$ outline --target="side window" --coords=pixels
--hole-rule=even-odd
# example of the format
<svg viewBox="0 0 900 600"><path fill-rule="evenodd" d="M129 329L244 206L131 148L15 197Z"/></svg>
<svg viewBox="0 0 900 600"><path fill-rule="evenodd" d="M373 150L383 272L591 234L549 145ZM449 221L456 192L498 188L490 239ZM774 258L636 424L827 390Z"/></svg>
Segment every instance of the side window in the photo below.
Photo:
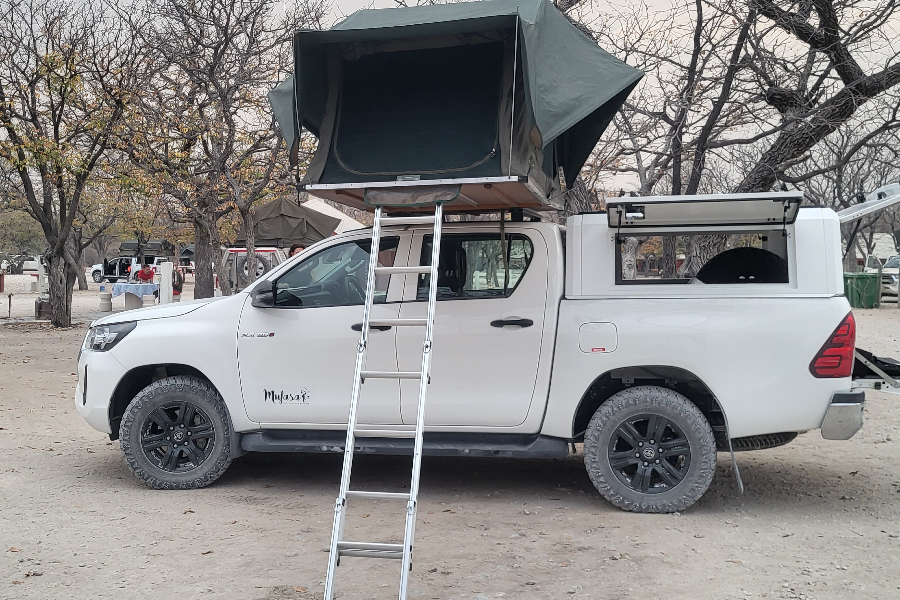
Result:
<svg viewBox="0 0 900 600"><path fill-rule="evenodd" d="M738 284L789 283L786 240L779 231L768 231L713 234L691 234L665 237L649 234L640 237L619 235L616 257L616 284L684 283L689 284Z"/></svg>
<svg viewBox="0 0 900 600"><path fill-rule="evenodd" d="M508 282L507 269L504 260L504 250L499 232L479 234L451 234L442 236L438 272L438 299L454 299L507 297L512 294L524 275L533 257L533 245L527 236L520 234L506 234L506 255L508 259ZM432 236L426 236L423 240L420 265L431 266ZM417 290L417 300L427 300L428 296L430 275L419 275Z"/></svg>
<svg viewBox="0 0 900 600"><path fill-rule="evenodd" d="M371 239L352 241L325 249L297 264L276 281L275 307L318 307L364 305L368 264L370 255ZM378 266L393 266L399 243L398 236L381 239L378 260ZM384 303L386 299L389 275L378 275L376 279L375 303Z"/></svg>

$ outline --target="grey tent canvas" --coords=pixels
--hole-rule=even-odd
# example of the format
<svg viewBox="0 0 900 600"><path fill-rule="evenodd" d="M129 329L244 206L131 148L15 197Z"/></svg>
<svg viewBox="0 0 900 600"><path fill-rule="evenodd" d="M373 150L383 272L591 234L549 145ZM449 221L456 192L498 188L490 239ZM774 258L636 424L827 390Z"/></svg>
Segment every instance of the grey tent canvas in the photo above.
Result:
<svg viewBox="0 0 900 600"><path fill-rule="evenodd" d="M259 247L266 246L287 248L296 243L307 246L331 236L340 223L339 219L305 207L285 197L278 199L256 208L253 217L255 240L255 245ZM247 241L246 231L242 231L235 242L234 246L245 246Z"/></svg>
<svg viewBox="0 0 900 600"><path fill-rule="evenodd" d="M553 200L565 186L571 185L604 130L643 74L607 53L570 23L548 0L487 0L476 2L358 11L328 31L298 31L294 38L295 74L270 93L270 100L289 147L296 148L301 123L320 140L303 184L320 195L348 204L363 205L367 190L382 187L460 184L461 192L450 208L527 206L558 209Z"/></svg>

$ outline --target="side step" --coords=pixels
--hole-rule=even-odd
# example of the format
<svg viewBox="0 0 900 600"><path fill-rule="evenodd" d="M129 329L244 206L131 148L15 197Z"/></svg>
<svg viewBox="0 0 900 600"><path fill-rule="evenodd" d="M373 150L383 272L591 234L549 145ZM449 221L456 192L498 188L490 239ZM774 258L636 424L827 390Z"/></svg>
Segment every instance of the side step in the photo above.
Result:
<svg viewBox="0 0 900 600"><path fill-rule="evenodd" d="M539 435L504 434L434 433L425 432L424 436L423 455L430 456L511 457L534 458L561 458L569 455L569 442L565 439ZM297 430L274 429L241 434L241 446L243 450L262 452L328 453L343 453L346 440L346 430ZM387 438L384 430L366 429L373 437L362 437L357 429L355 448L357 453L391 455L412 455L414 439L397 439Z"/></svg>

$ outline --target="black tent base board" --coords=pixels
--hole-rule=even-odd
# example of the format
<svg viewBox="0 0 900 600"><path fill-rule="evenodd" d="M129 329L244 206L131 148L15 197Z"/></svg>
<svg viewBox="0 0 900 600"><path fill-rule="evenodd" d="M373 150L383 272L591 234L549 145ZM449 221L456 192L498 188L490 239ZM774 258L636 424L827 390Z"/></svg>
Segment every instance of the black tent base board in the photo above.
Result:
<svg viewBox="0 0 900 600"><path fill-rule="evenodd" d="M433 186L459 186L460 192L454 200L444 205L444 212L494 212L522 208L540 211L556 211L564 209L558 198L544 196L536 185L523 176L501 176L494 177L445 179L329 184L315 184L303 186L306 191L341 204L368 211L373 211L375 207L365 202L366 189L391 189L395 192L400 192L403 188L418 189ZM414 212L431 209L427 207L417 206L391 206L391 212Z"/></svg>

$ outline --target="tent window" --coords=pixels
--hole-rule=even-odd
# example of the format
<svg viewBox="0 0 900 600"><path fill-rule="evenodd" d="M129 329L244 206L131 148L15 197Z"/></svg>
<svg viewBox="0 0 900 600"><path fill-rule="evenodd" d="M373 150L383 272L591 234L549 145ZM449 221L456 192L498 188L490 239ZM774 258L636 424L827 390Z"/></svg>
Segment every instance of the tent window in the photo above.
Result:
<svg viewBox="0 0 900 600"><path fill-rule="evenodd" d="M421 50L377 53L344 63L343 80L334 145L334 154L341 167L350 173L378 175L423 174L467 169L490 160L496 153L496 146L504 51L503 41L471 45Z"/></svg>
<svg viewBox="0 0 900 600"><path fill-rule="evenodd" d="M275 306L280 307L318 307L364 305L371 239L351 241L324 249L296 265L277 280ZM399 237L382 238L378 258L378 266L393 266L399 243ZM375 303L385 303L390 275L376 276Z"/></svg>
<svg viewBox="0 0 900 600"><path fill-rule="evenodd" d="M616 284L736 284L789 283L786 240L779 229L755 232L678 235L674 237L674 255L666 258L664 236L648 234L637 236L619 236L616 253ZM688 257L702 256L699 264L691 264Z"/></svg>
<svg viewBox="0 0 900 600"><path fill-rule="evenodd" d="M500 234L442 235L438 273L438 299L506 298L513 293L527 270L533 256L533 245L527 236L520 234L507 234L506 239L509 262L509 281L507 286ZM424 301L428 299L430 275L419 275L417 290L417 300ZM432 236L426 236L423 241L420 265L427 266L431 265Z"/></svg>

